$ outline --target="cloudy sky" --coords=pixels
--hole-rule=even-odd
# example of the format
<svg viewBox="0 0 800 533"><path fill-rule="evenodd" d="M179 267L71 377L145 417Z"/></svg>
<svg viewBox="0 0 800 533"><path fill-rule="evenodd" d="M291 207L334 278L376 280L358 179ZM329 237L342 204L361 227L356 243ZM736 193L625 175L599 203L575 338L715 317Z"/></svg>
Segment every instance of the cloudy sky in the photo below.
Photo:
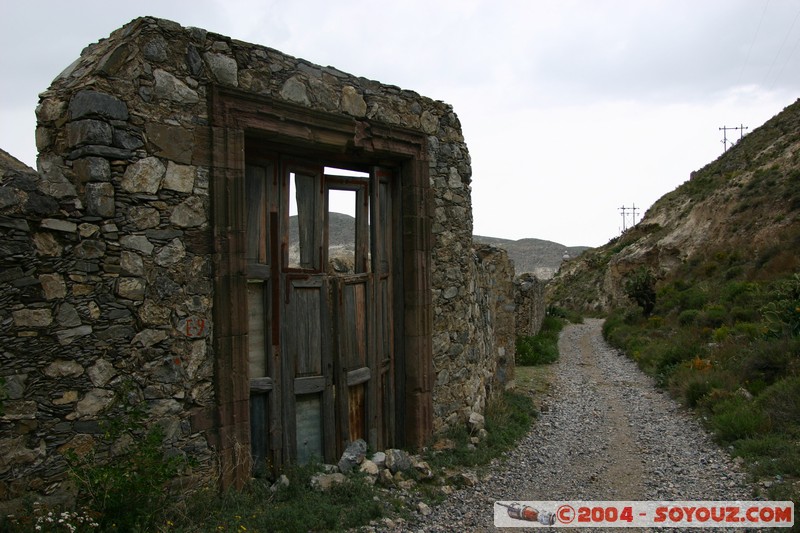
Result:
<svg viewBox="0 0 800 533"><path fill-rule="evenodd" d="M750 132L800 97L800 0L247 0L29 1L3 0L0 27L0 148L35 167L34 112L40 92L89 45L138 16L152 15L277 49L293 56L400 87L452 104L460 119L473 164L474 233L513 239L535 237L565 244L599 246L618 234L623 225L620 207L638 207L638 219L651 204L723 152L721 126L746 126ZM738 130L727 134L738 141Z"/></svg>

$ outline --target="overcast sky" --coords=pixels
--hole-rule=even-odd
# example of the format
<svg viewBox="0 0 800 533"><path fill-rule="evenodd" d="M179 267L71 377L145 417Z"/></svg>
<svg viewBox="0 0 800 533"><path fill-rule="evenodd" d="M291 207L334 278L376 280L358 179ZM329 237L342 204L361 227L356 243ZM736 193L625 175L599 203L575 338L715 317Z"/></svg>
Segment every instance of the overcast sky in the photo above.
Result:
<svg viewBox="0 0 800 533"><path fill-rule="evenodd" d="M800 0L260 0L25 1L0 0L0 147L35 168L35 110L40 92L79 55L82 49L138 16L152 15L276 49L296 57L406 89L452 104L460 119L472 160L474 233L514 239L536 237L570 245L600 246L618 234L623 224L620 207L638 207L637 221L653 202L689 178L689 173L716 159L723 151L721 126L746 126L750 132L800 97ZM727 134L738 141L738 130Z"/></svg>

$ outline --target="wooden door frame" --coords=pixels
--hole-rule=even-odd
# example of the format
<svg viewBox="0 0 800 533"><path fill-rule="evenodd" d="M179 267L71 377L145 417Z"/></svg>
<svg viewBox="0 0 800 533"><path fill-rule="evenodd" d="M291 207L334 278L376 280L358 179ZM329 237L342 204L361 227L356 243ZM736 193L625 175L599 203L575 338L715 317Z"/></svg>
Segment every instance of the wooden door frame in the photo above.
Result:
<svg viewBox="0 0 800 533"><path fill-rule="evenodd" d="M396 221L395 235L401 236L396 261L400 275L395 276L396 368L396 446L422 447L431 436L433 429L432 299L431 286L431 202L427 137L423 132L343 115L318 111L232 88L213 86L209 92L210 124L208 140L211 159L210 188L214 259L214 299L213 308L215 375L215 426L208 434L219 455L219 481L222 488L243 486L251 477L247 322L247 295L244 182L246 137L257 137L267 143L284 146L298 153L311 153L333 163L359 161L398 168L400 177L395 190L400 216Z"/></svg>

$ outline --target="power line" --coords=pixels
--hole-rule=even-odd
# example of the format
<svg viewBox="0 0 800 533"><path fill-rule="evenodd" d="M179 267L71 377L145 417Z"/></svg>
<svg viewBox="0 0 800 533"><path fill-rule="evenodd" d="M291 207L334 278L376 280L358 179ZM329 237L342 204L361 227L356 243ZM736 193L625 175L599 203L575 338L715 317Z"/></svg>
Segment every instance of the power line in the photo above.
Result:
<svg viewBox="0 0 800 533"><path fill-rule="evenodd" d="M766 75L764 80L764 84L766 85L778 60L778 59L782 52L785 45L789 38L796 23L800 17L800 9L799 9L793 20L784 38ZM783 68L779 74L770 86L770 90L772 89L780 76L782 74ZM789 57L791 59L791 52Z"/></svg>
<svg viewBox="0 0 800 533"><path fill-rule="evenodd" d="M800 35L798 38L788 55L788 56L777 76L770 87L771 91L775 86L782 76L786 66L789 64L797 49L800 44ZM800 10L797 14L800 15ZM795 22L797 19L796 15Z"/></svg>
<svg viewBox="0 0 800 533"><path fill-rule="evenodd" d="M749 48L747 54L745 61L742 66L736 86L738 86L744 74L745 68L748 65L752 50L755 44L766 12L770 2L770 0L766 0L765 4L754 35Z"/></svg>

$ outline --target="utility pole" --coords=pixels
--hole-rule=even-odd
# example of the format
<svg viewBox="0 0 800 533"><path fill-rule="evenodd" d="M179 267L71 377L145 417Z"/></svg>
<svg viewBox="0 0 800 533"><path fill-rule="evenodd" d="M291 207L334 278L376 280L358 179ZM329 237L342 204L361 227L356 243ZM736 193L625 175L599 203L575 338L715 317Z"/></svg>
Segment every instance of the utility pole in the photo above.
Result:
<svg viewBox="0 0 800 533"><path fill-rule="evenodd" d="M636 223L636 215L640 210L636 207L634 202L631 207L623 206L617 209L621 212L623 223L622 230L623 234L628 228L627 223L627 214L630 213L632 217L633 224L630 226L633 227Z"/></svg>
<svg viewBox="0 0 800 533"><path fill-rule="evenodd" d="M748 129L748 127L744 127L741 123L739 128L740 130L740 141L743 137L743 133L745 129Z"/></svg>
<svg viewBox="0 0 800 533"><path fill-rule="evenodd" d="M723 140L722 140L724 147L724 152L728 151L727 150L727 141L728 143L727 134L727 130L740 130L740 141L743 136L743 131L748 128L740 124L740 126L736 127L728 127L724 126L719 128L720 131L723 131Z"/></svg>

